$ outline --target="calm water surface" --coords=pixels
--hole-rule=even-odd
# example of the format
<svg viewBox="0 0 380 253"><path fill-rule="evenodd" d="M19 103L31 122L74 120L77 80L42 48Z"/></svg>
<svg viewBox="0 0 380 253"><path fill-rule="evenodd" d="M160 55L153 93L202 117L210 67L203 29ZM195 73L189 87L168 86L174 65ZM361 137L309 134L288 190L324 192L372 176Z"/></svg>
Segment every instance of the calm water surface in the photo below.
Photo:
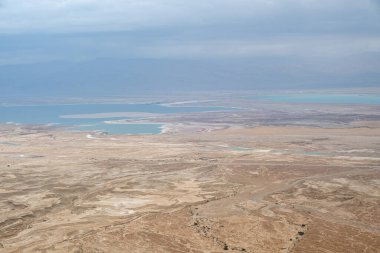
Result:
<svg viewBox="0 0 380 253"><path fill-rule="evenodd" d="M366 95L344 94L282 94L278 95L273 95L257 96L249 97L252 99L263 100L275 102L294 103L301 103L338 104L380 104L380 95Z"/></svg>
<svg viewBox="0 0 380 253"><path fill-rule="evenodd" d="M125 119L128 117L113 117L97 119L73 119L59 117L65 115L74 115L87 114L104 113L127 112L137 112L161 114L200 112L210 111L233 110L225 107L169 107L156 104L79 104L75 105L49 105L27 106L0 106L0 123L5 123L10 122L22 124L56 124L66 126L75 126L76 130L97 131L101 131L118 134L155 134L160 133L162 124L108 124L104 122L119 119Z"/></svg>

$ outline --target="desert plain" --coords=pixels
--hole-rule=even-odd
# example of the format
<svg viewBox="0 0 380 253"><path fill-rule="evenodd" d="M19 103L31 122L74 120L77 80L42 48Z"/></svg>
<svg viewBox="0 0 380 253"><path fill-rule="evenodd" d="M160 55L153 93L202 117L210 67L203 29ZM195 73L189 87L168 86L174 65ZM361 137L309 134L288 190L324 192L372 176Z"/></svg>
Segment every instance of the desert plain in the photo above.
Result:
<svg viewBox="0 0 380 253"><path fill-rule="evenodd" d="M6 124L0 125L0 252L106 252L179 252L256 252L292 252L296 253L315 252L380 252L380 106L343 106L306 108L298 106L281 106L280 110L275 105L261 106L250 105L256 110L172 115L155 120L167 123L166 131L158 135L113 135L89 132L75 132L55 127Z"/></svg>

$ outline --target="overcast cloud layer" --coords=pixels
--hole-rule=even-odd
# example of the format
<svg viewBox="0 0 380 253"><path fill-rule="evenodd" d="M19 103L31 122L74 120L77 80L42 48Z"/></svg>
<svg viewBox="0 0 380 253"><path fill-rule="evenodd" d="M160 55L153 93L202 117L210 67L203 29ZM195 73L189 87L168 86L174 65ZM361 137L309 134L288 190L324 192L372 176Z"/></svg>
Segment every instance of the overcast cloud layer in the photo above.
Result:
<svg viewBox="0 0 380 253"><path fill-rule="evenodd" d="M380 76L380 1L370 0L207 0L199 1L165 0L0 0L0 66L62 61L69 62L82 62L105 58L140 59L154 59L199 60L212 61L234 59L265 61L286 68L287 60L290 65L311 66L302 74L334 72L342 77L346 74ZM17 85L16 81L11 84L0 83L0 87L8 85ZM377 83L376 78L372 78L371 86Z"/></svg>
<svg viewBox="0 0 380 253"><path fill-rule="evenodd" d="M378 29L380 25L372 23L378 19L377 1L365 0L256 0L212 0L198 1L176 0L109 0L105 1L95 0L1 0L0 21L0 33L44 32L78 32L101 31L129 31L152 28L166 27L199 26L222 24L241 24L248 23L259 26L268 24L269 32L284 29L291 30L291 26L302 26L305 22L304 18L311 22L311 28L318 30L330 31L342 29L348 31L352 28L359 28L362 24L369 27L361 27L366 30Z"/></svg>

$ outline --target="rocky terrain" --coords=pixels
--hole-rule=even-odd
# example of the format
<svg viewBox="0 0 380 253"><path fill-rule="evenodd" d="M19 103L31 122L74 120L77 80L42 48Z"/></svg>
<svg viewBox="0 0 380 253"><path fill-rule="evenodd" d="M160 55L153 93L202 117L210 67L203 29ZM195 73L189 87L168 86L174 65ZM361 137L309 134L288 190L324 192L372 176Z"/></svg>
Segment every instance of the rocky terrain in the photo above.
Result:
<svg viewBox="0 0 380 253"><path fill-rule="evenodd" d="M65 131L53 128L2 125L0 133L0 252L244 252L378 252L380 245L380 128L367 126L331 128L304 126L221 127L209 131L203 127L184 126L160 135L110 135Z"/></svg>

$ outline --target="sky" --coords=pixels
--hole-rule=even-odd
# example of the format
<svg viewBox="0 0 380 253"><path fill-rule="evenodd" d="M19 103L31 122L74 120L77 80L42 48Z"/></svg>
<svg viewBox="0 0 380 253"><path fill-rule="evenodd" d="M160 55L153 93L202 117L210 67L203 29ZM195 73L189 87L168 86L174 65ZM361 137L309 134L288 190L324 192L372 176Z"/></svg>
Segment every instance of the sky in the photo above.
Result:
<svg viewBox="0 0 380 253"><path fill-rule="evenodd" d="M380 0L374 0L166 0L0 0L0 87L4 94L26 94L36 92L58 90L64 86L68 93L73 93L81 87L92 88L100 93L107 88L109 93L134 91L140 87L147 89L210 89L303 88L369 86L380 86Z"/></svg>

